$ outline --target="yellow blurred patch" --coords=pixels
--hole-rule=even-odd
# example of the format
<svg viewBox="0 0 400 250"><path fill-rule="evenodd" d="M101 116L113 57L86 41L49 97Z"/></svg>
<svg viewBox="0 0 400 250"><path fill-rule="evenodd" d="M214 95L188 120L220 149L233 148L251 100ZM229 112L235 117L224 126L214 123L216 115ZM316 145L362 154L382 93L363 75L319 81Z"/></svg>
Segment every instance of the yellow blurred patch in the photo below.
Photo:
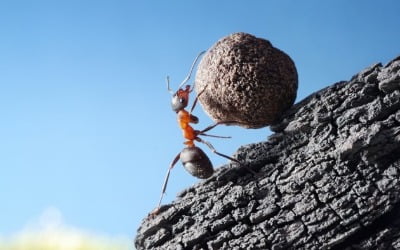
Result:
<svg viewBox="0 0 400 250"><path fill-rule="evenodd" d="M63 225L61 212L55 208L49 208L35 221L27 223L26 227L19 232L7 237L0 237L0 250L130 250L134 249L132 241L126 237L112 237L95 234Z"/></svg>

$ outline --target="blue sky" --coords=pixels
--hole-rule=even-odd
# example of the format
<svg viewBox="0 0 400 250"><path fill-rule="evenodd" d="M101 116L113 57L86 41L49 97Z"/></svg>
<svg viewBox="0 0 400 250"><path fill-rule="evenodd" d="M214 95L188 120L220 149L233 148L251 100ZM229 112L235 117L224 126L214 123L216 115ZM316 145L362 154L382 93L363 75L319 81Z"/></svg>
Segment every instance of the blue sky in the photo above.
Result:
<svg viewBox="0 0 400 250"><path fill-rule="evenodd" d="M156 205L165 173L171 160L183 147L181 134L176 123L176 118L170 107L170 96L165 85L165 76L170 75L172 88L182 81L196 55L229 33L242 31L270 40L274 46L288 53L296 64L299 76L298 100L334 82L350 79L355 73L376 62L386 63L400 54L400 1L378 1L248 1L144 1L112 0L29 1L0 1L0 200L0 235L7 236L18 231L48 208L56 208L61 212L66 224L101 234L134 236L141 221ZM270 133L268 128L254 130L232 127L219 127L212 133L222 135L231 135L233 139L210 139L218 151L231 155L240 145L265 140ZM179 163L172 172L164 203L171 202L179 191L199 181L186 173ZM194 112L200 119L199 129L213 123L198 106ZM227 160L208 153L216 167Z"/></svg>

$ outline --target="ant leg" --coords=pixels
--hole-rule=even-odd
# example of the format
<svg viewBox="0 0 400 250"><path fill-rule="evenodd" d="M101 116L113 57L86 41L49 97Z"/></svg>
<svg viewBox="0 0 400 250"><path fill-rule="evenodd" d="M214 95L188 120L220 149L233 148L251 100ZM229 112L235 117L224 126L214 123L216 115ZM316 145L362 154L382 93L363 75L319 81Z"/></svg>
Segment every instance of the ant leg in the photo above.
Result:
<svg viewBox="0 0 400 250"><path fill-rule="evenodd" d="M203 133L200 135L205 136L217 138L221 138L226 139L233 138L230 136L224 136L212 135Z"/></svg>
<svg viewBox="0 0 400 250"><path fill-rule="evenodd" d="M198 132L198 135L204 135L204 133L214 128L219 125L224 124L228 124L226 125L237 123L234 121L225 121L221 122L217 122L214 124L209 126L202 130Z"/></svg>
<svg viewBox="0 0 400 250"><path fill-rule="evenodd" d="M164 196L166 189L169 178L170 172L171 170L178 161L180 157L180 153L177 154L177 155L171 163L167 171L166 178L165 176L164 182L162 188L161 196L156 210L158 211L159 207L160 208L163 196Z"/></svg>
<svg viewBox="0 0 400 250"><path fill-rule="evenodd" d="M189 113L191 114L195 107L198 101L199 96L206 90L207 84L203 89L196 97L193 103ZM192 91L194 87L193 87L191 91Z"/></svg>
<svg viewBox="0 0 400 250"><path fill-rule="evenodd" d="M220 156L235 162L241 165L241 162L236 159L233 158L224 154L217 152L215 148L213 147L211 143L200 138L196 138L196 140L202 143L203 143L209 147L212 152Z"/></svg>
<svg viewBox="0 0 400 250"><path fill-rule="evenodd" d="M211 143L201 139L202 138L196 138L196 140L202 143L203 143L209 147L212 152L220 156L230 160L234 162L235 162L241 166L244 166L248 171L254 175L256 175L256 173L245 164L242 163L236 159L233 158L224 154L217 152L215 148L213 147Z"/></svg>

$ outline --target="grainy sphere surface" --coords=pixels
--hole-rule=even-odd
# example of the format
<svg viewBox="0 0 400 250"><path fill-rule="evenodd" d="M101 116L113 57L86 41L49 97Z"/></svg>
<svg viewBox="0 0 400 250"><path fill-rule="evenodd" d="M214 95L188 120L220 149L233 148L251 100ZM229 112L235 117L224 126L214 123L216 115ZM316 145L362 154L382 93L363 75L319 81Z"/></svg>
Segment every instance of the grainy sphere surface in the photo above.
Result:
<svg viewBox="0 0 400 250"><path fill-rule="evenodd" d="M200 62L196 73L195 88L197 93L201 93L199 100L205 111L216 122L234 122L238 125L247 128L259 128L273 124L285 110L292 106L297 94L298 78L295 64L288 55L278 49L274 48L270 42L246 33L235 33L221 39L209 49Z"/></svg>

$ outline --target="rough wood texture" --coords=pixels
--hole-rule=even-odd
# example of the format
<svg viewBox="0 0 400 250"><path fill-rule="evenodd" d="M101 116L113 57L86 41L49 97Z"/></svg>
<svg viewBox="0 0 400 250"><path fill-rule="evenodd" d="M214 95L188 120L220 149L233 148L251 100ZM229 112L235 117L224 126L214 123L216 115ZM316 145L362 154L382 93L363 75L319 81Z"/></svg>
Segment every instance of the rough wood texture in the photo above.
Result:
<svg viewBox="0 0 400 250"><path fill-rule="evenodd" d="M337 83L314 94L292 107L272 129L275 133L266 141L241 147L235 156L245 163L258 174L253 175L242 167L226 165L218 169L214 176L182 192L174 203L163 207L160 214L154 218L145 218L134 241L137 249L393 249L400 249L400 56L384 67L380 64L376 64L353 77L350 81Z"/></svg>

